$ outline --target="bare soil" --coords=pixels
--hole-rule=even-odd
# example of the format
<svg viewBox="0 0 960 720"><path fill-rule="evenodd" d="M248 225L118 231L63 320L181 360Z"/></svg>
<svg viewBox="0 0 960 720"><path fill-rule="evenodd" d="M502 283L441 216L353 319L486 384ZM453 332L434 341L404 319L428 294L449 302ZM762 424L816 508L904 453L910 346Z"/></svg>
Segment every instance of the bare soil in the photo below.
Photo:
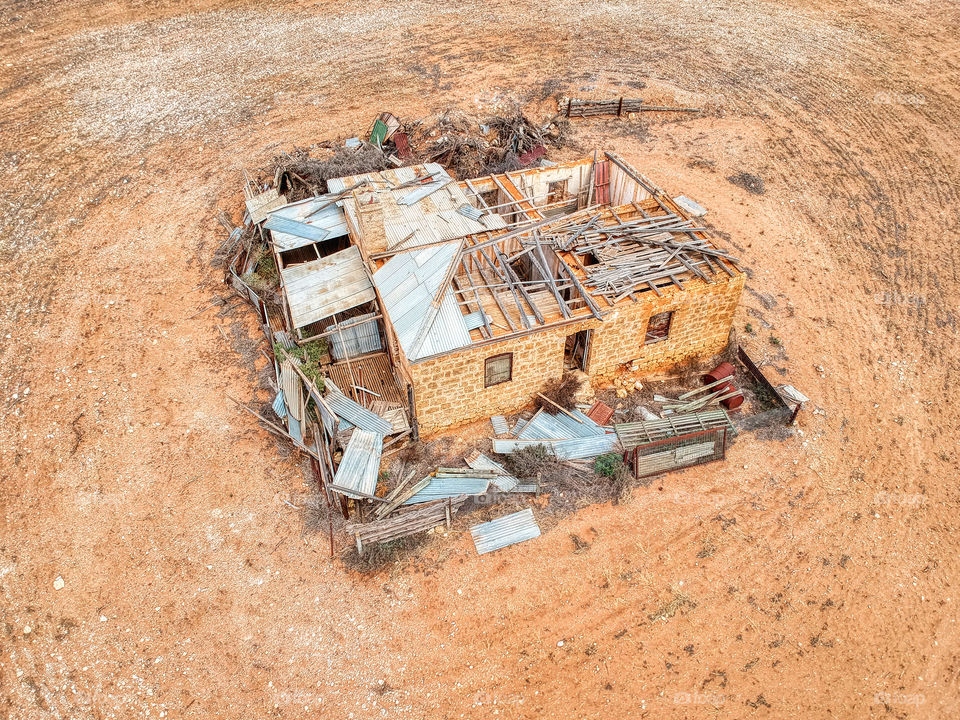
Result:
<svg viewBox="0 0 960 720"><path fill-rule="evenodd" d="M80 718L653 717L953 718L959 715L957 354L960 18L953 2L768 1L468 4L283 2L10 2L0 4L0 246L5 301L0 320L0 603L0 718ZM271 399L253 312L229 296L209 262L225 233L214 217L222 209L239 219L241 170L262 167L281 150L365 133L379 110L413 119L454 106L479 115L523 107L535 118L551 114L554 93L583 97L639 96L654 104L700 105L703 114L578 121L566 160L599 146L614 149L672 193L688 195L710 209L707 219L752 270L736 323L752 357L814 400L790 438L740 437L725 462L667 476L623 500L548 518L538 540L478 558L467 532L438 533L377 573L358 572L330 554L324 532L305 532L301 500L313 495L303 463L228 400L228 394L256 406ZM762 195L730 179L762 178Z"/></svg>

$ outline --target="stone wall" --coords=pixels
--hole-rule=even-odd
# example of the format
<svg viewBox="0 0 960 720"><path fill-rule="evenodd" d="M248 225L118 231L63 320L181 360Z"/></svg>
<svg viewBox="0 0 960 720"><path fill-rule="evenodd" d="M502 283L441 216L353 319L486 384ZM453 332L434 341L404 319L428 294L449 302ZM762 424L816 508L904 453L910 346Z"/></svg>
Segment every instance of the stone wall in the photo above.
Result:
<svg viewBox="0 0 960 720"><path fill-rule="evenodd" d="M640 303L621 302L613 313L608 315L593 334L587 372L593 376L611 375L624 363L637 361L641 370L655 371L665 369L691 358L706 357L720 352L726 345L734 314L742 292L745 276L739 272L732 276L716 277L710 284L700 279L684 281L685 290L677 288L662 289L662 298L647 292ZM673 311L668 339L644 345L648 318L654 314Z"/></svg>
<svg viewBox="0 0 960 720"><path fill-rule="evenodd" d="M592 376L612 375L623 364L638 361L641 369L652 371L665 369L687 359L715 355L725 347L733 317L744 283L744 274L738 273L733 277L718 277L710 284L699 279L685 281L685 289L662 289L662 298L650 293L643 293L641 302L624 301L601 321L591 319L411 363L417 417L423 434L497 414L507 414L530 402L546 381L562 375L565 337L584 329L594 329L586 371ZM504 353L513 353L513 380L487 388L483 387L485 359ZM647 321L651 315L672 310L674 314L667 340L644 346Z"/></svg>

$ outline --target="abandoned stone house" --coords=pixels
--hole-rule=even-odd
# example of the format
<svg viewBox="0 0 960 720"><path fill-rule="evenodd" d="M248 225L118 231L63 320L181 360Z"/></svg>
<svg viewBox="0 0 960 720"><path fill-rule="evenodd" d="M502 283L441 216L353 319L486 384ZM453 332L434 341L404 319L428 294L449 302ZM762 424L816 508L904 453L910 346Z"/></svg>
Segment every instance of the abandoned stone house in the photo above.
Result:
<svg viewBox="0 0 960 720"><path fill-rule="evenodd" d="M267 223L280 278L284 317L272 319L301 343L324 337L331 355L322 369L333 385L362 404L401 409L422 434L520 408L549 380L574 367L592 376L610 375L625 364L652 371L723 350L745 279L735 259L711 241L706 232L681 206L619 157L608 152L604 156L457 182L436 164L400 168L328 181L328 195L280 207Z"/></svg>

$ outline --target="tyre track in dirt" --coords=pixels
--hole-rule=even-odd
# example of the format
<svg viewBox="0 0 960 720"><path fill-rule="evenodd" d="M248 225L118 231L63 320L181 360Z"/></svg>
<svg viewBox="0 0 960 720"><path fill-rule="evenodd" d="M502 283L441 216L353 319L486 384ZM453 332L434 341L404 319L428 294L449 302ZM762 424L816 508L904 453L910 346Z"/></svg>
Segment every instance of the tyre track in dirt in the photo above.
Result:
<svg viewBox="0 0 960 720"><path fill-rule="evenodd" d="M2 374L36 382L80 358L108 389L113 377L126 377L130 399L87 410L98 393L56 390L42 399L82 433L64 438L35 405L4 421L5 445L23 424L36 436L17 444L21 465L5 485L5 565L27 581L3 581L5 601L22 624L27 605L42 608L32 641L8 632L9 647L24 657L30 683L2 667L4 685L34 718L61 712L139 714L147 709L298 716L322 697L328 714L401 715L487 715L476 702L498 697L503 716L689 716L671 694L699 690L730 694L717 714L739 718L764 696L775 712L870 714L872 693L923 675L931 712L957 682L946 648L956 632L924 607L919 592L942 603L957 565L943 552L956 537L955 453L932 457L931 446L957 414L944 403L917 408L909 395L950 397L957 272L950 239L957 218L940 223L930 205L956 200L955 99L948 75L923 86L910 53L951 70L933 56L956 28L943 2L855 9L787 8L759 2L576 4L552 2L537 8L472 6L436 13L427 6L340 8L333 17L320 6L175 10L150 6L103 10L88 24L78 2L28 43L29 72L2 100L31 109L27 123L5 105L2 134L36 155L15 206L31 232L76 214L82 228L44 236L7 265L35 257L25 276L48 275L35 291L58 311L21 329L42 332L28 356L5 347ZM278 494L299 492L300 469L222 400L224 390L247 399L257 367L241 354L229 355L209 315L183 320L211 299L197 239L216 235L212 211L224 195L235 205L238 169L262 163L272 149L366 126L371 111L387 108L411 117L450 105L508 108L551 80L575 94L618 94L638 77L650 82L640 95L705 105L705 118L648 125L652 138L642 150L614 122L607 125L638 166L658 163L672 172L701 151L717 168L704 196L720 227L735 227L738 202L767 214L734 234L780 306L758 307L787 342L790 358L751 343L771 365L789 365L791 378L828 414L803 419L804 438L773 446L748 438L734 447L729 464L663 481L688 494L673 505L642 495L619 507L590 508L552 528L542 540L480 562L464 538L439 540L424 552L428 570L362 578L320 560L322 542L301 543ZM697 605L654 625L648 619L682 578ZM863 102L890 86L929 93L927 105L900 107ZM725 175L761 170L768 194L755 199L727 186ZM877 290L943 296L926 308L873 303ZM876 491L921 492L927 502L908 511L875 503ZM229 60L233 49L253 54L264 39L278 43L269 68ZM52 603L41 591L66 560L71 599ZM78 142L85 144L55 179L43 164ZM248 313L222 319L230 333L257 335ZM759 132L756 146L726 133L730 117ZM789 285L770 262L782 252L794 265L800 283ZM564 532L591 538L589 552L571 556ZM57 641L44 627L73 617L73 636ZM737 498L719 508L701 498L705 486ZM115 189L121 174L134 178L135 190L85 203ZM95 267L100 277L77 283L68 269ZM89 648L102 656L97 672L81 672ZM139 612L145 587L163 611ZM340 28L357 30L349 39L321 48ZM4 187L23 186L23 170L2 176ZM878 45L880 26L903 46ZM98 576L93 558L125 579ZM147 282L157 276L169 283L167 297ZM145 102L109 105L143 90ZM924 359L900 365L907 345ZM75 446L65 469L52 462ZM7 565L10 536L21 549ZM110 623L98 624L102 596ZM16 294L14 308L38 301ZM383 676L396 688L378 695ZM930 30L926 12L944 20Z"/></svg>

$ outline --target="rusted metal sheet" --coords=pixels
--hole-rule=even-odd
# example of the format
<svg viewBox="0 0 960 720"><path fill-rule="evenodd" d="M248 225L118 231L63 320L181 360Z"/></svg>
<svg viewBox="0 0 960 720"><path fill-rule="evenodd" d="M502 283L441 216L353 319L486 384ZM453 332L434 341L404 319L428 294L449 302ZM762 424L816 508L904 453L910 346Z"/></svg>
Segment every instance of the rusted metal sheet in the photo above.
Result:
<svg viewBox="0 0 960 720"><path fill-rule="evenodd" d="M398 131L393 136L393 140L397 150L400 159L406 161L412 159L413 155L409 144L409 140L406 133Z"/></svg>
<svg viewBox="0 0 960 720"><path fill-rule="evenodd" d="M610 200L610 178L609 161L600 161L596 163L594 186L594 202L597 204L609 204Z"/></svg>
<svg viewBox="0 0 960 720"><path fill-rule="evenodd" d="M546 155L546 149L543 145L539 145L524 153L518 157L519 161L521 165L525 166L533 163Z"/></svg>
<svg viewBox="0 0 960 720"><path fill-rule="evenodd" d="M600 426L606 426L610 421L614 414L614 409L610 407L601 401L596 401L585 414Z"/></svg>
<svg viewBox="0 0 960 720"><path fill-rule="evenodd" d="M728 429L722 427L673 437L639 445L630 452L635 477L640 478L724 459L728 433Z"/></svg>

